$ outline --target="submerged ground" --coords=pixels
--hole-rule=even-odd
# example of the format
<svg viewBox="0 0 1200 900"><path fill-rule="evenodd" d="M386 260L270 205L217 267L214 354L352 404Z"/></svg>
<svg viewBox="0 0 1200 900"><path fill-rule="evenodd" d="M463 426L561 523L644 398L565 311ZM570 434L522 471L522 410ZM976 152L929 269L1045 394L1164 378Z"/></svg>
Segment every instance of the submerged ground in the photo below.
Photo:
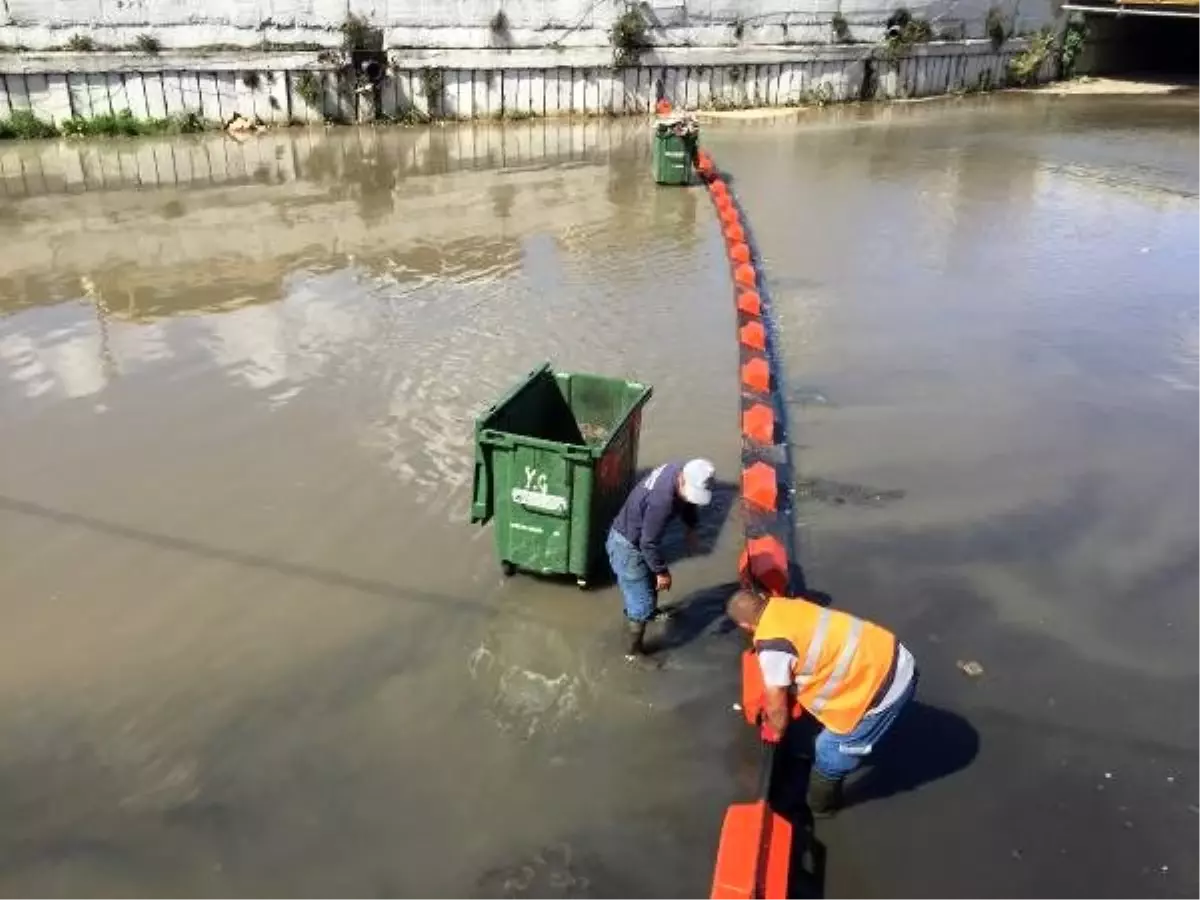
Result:
<svg viewBox="0 0 1200 900"><path fill-rule="evenodd" d="M703 452L732 480L738 462L735 330L722 244L706 197L653 187L644 125L591 123L381 132L278 133L259 138L6 146L0 156L0 589L5 625L0 641L0 892L39 894L705 895L723 807L753 789L754 749L734 712L737 644L716 615L738 551L738 520L725 501L710 519L704 556L678 564L676 599L690 607L670 633L662 672L630 673L620 660L616 594L498 574L488 532L468 526L471 417L539 362L641 378L656 387L645 417L641 464ZM921 701L854 809L816 831L825 867L800 888L833 895L1196 894L1197 132L1193 105L1179 98L1001 97L917 106L823 111L797 121L714 126L705 137L749 214L778 314L797 462L800 554L810 586L897 631L922 664Z"/></svg>

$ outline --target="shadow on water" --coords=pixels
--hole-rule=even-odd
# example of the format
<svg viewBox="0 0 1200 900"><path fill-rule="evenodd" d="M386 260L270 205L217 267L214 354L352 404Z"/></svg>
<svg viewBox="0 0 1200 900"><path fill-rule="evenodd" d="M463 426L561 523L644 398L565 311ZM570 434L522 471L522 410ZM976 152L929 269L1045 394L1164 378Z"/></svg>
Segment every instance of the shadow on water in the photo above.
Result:
<svg viewBox="0 0 1200 900"><path fill-rule="evenodd" d="M845 794L845 806L851 807L916 789L924 785L947 777L968 767L979 754L980 734L964 717L950 711L914 699L900 716L881 745L879 753L858 777L848 781Z"/></svg>
<svg viewBox="0 0 1200 900"><path fill-rule="evenodd" d="M741 582L733 581L711 586L689 593L676 603L668 604L674 612L669 625L657 643L657 649L679 649L707 633L726 634L736 631L736 626L724 616L726 605L734 593L742 587ZM790 567L790 583L796 587L792 594L823 607L833 606L833 597L827 593L813 589L807 585L802 567L793 563ZM717 494L714 489L714 503Z"/></svg>
<svg viewBox="0 0 1200 900"><path fill-rule="evenodd" d="M458 612L485 613L485 607L465 597L458 597L396 585L386 582L304 564L290 562L150 531L108 520L52 508L11 497L0 496L0 511L40 518L65 526L79 528L161 549L268 571L281 575L351 590L386 599L412 601Z"/></svg>
<svg viewBox="0 0 1200 900"><path fill-rule="evenodd" d="M671 604L673 614L666 629L653 648L655 650L666 650L677 649L690 643L706 633L726 634L735 630L736 626L724 616L725 606L731 596L741 585L737 582L728 582L692 592L677 603Z"/></svg>
<svg viewBox="0 0 1200 900"><path fill-rule="evenodd" d="M712 485L712 502L700 511L697 532L697 546L694 552L689 551L684 540L684 529L680 526L669 527L662 543L662 549L665 561L670 565L692 556L706 557L714 552L719 538L739 496L739 489L736 484L715 478ZM639 479L650 473L639 471Z"/></svg>
<svg viewBox="0 0 1200 900"><path fill-rule="evenodd" d="M843 811L874 801L911 791L966 769L978 757L980 734L964 717L950 711L914 699L860 771L848 778L844 792ZM775 762L770 799L772 808L793 825L793 842L789 889L789 897L824 897L827 848L814 836L814 823L805 798L812 757L812 744L820 726L808 715L789 728Z"/></svg>
<svg viewBox="0 0 1200 900"><path fill-rule="evenodd" d="M899 717L860 770L847 779L842 808L847 809L916 789L966 769L977 757L980 745L979 733L966 719L954 712L914 699ZM811 716L805 716L790 728L785 736L777 772L777 789L772 798L780 813L802 819L808 816L805 798L813 741L821 727Z"/></svg>

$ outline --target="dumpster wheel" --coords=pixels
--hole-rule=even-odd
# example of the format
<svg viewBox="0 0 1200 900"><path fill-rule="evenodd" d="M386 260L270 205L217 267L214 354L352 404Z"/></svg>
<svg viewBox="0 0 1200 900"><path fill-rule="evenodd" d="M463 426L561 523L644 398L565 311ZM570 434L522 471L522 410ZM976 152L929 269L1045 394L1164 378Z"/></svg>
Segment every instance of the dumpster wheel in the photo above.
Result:
<svg viewBox="0 0 1200 900"><path fill-rule="evenodd" d="M589 586L587 579L579 576L576 580L577 586L580 590L587 590Z"/></svg>
<svg viewBox="0 0 1200 900"><path fill-rule="evenodd" d="M500 564L502 574L506 577L512 577L516 572L516 566L512 563L506 560L502 560Z"/></svg>

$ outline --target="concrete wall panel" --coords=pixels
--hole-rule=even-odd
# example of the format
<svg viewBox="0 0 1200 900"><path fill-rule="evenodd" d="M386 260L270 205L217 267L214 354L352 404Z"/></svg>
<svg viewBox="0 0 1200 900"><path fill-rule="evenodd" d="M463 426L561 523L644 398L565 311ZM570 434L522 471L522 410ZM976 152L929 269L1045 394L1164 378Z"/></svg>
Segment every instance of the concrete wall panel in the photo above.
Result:
<svg viewBox="0 0 1200 900"><path fill-rule="evenodd" d="M862 94L866 49L854 48L804 48L782 55L726 56L727 64L687 63L626 68L553 65L478 67L444 64L442 60L466 61L462 54L398 60L380 85L380 108L386 117L485 118L499 116L602 115L649 111L660 94L679 108L731 108L856 100ZM334 69L312 67L316 53L305 56L208 55L188 62L173 54L157 62L148 56L80 54L71 58L89 58L88 70L64 74L64 58L32 55L0 60L0 115L32 106L40 116L58 121L70 115L95 116L129 110L140 118L195 112L210 121L228 121L235 113L272 122L337 120L354 121L357 112L371 114L374 97L346 90ZM993 88L1004 84L1009 59L1024 46L1016 40L996 54L986 42L929 45L896 60L877 53L870 62L876 97L929 96L953 91ZM542 64L556 57L535 55L523 58ZM695 56L689 47L684 58L706 60L710 50ZM1053 75L1053 65L1046 65L1043 78ZM317 94L311 105L303 98Z"/></svg>

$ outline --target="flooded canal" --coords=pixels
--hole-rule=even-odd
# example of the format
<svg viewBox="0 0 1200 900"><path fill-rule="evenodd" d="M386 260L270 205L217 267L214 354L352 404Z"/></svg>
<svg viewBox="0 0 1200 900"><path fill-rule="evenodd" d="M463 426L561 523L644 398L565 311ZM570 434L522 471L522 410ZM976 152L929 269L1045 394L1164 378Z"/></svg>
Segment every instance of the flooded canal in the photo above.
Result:
<svg viewBox="0 0 1200 900"><path fill-rule="evenodd" d="M723 633L715 599L734 572L740 529L725 503L708 519L704 554L675 568L681 621L654 636L667 649L661 672L629 672L620 657L616 593L499 575L488 531L469 527L472 416L538 363L633 376L656 387L644 421L641 464L702 452L732 481L738 464L735 325L722 243L706 196L652 186L645 124L588 122L391 131L278 132L258 138L0 146L0 798L0 895L201 894L512 896L705 896L723 807L752 789L754 752L735 715L737 639ZM1197 128L1191 100L1009 97L816 114L801 121L712 126L704 139L731 178L751 222L778 315L798 469L799 552L810 586L897 631L922 664L922 700L860 804L816 830L825 866L802 889L838 895L1191 894L1197 890Z"/></svg>

